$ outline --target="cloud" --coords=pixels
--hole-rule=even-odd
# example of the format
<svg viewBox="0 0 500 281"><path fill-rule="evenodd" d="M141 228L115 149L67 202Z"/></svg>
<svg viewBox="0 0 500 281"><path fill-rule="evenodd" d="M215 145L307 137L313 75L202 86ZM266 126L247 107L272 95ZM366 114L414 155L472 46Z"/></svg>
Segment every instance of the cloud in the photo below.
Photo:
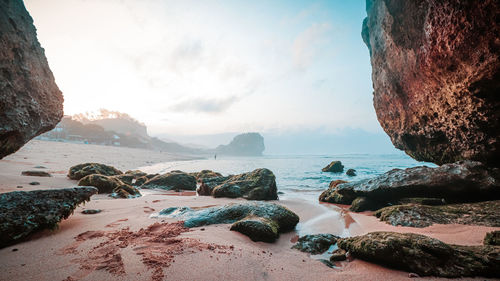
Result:
<svg viewBox="0 0 500 281"><path fill-rule="evenodd" d="M331 30L331 25L328 23L315 23L305 30L298 35L295 39L292 45L292 57L294 65L297 68L303 70L307 69L313 62L316 57L318 57L318 51L320 46L325 43L326 39L326 33Z"/></svg>
<svg viewBox="0 0 500 281"><path fill-rule="evenodd" d="M194 112L213 113L219 113L224 111L230 107L231 105L235 103L241 99L241 97L235 96L230 96L225 98L212 98L214 99L206 98L197 98L185 100L178 103L170 107L171 110L179 112L188 111Z"/></svg>

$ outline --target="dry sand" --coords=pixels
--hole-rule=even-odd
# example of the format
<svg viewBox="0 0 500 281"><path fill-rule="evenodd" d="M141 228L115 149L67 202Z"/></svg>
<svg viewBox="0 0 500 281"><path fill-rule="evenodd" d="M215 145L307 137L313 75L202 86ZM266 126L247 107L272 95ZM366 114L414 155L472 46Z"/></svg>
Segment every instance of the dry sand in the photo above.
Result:
<svg viewBox="0 0 500 281"><path fill-rule="evenodd" d="M315 233L330 233L342 236L357 235L379 230L421 233L449 243L465 245L480 245L485 233L499 228L457 225L435 225L425 228L394 227L381 222L368 213L353 213L346 211L346 206L327 204L314 204L303 201L282 200L278 202L297 213L301 219L296 231L284 234L274 243L252 242L248 237L236 232L229 231L229 225L216 225L187 229L173 219L155 219L148 216L166 207L179 206L198 207L244 201L243 199L217 199L209 197L187 196L175 196L165 191L146 191L142 197L134 199L112 199L104 195L94 195L91 201L75 210L74 215L61 222L58 229L37 234L28 241L0 249L0 280L221 280L409 280L408 273L385 268L359 260L337 263L338 268L332 269L306 254L290 248L298 234ZM32 141L16 153L0 161L0 192L68 187L75 186L76 182L65 177L69 166L85 162L101 162L125 170L167 161L192 159L192 157L136 149L37 141ZM30 170L39 165L44 166L54 176L50 178L21 176L22 170ZM103 209L103 212L92 215L80 214L83 209ZM412 278L412 280L440 280L437 278ZM28 185L33 181L41 182L38 186Z"/></svg>

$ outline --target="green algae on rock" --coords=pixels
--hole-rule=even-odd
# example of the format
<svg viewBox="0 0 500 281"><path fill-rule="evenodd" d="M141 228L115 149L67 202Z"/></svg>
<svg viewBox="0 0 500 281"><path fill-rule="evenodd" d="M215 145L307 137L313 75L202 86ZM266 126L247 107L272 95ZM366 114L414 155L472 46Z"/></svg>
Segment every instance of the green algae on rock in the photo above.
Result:
<svg viewBox="0 0 500 281"><path fill-rule="evenodd" d="M116 198L133 198L141 196L139 190L132 186L121 181L119 176L108 176L97 174L92 174L86 176L79 180L78 185L81 186L93 186L97 188L99 193L110 193L110 196Z"/></svg>
<svg viewBox="0 0 500 281"><path fill-rule="evenodd" d="M500 207L500 201L489 201L474 203L466 203L435 206L430 206L414 204L399 205L382 208L374 213L380 220L396 226L397 225L415 227L426 227L435 223L440 224L456 224L479 225L496 227L500 227L500 217L499 213Z"/></svg>
<svg viewBox="0 0 500 281"><path fill-rule="evenodd" d="M18 191L0 194L0 248L19 242L36 232L45 229L54 229L61 220L69 217L77 206L85 201L89 201L91 196L97 193L97 189L93 187L76 187L70 188L45 190L25 191Z"/></svg>
<svg viewBox="0 0 500 281"><path fill-rule="evenodd" d="M344 167L341 162L342 161L333 161L321 170L324 172L340 173L343 172L344 168Z"/></svg>
<svg viewBox="0 0 500 281"><path fill-rule="evenodd" d="M497 230L497 231L490 232L486 234L484 239L483 244L486 245L500 246L500 231Z"/></svg>
<svg viewBox="0 0 500 281"><path fill-rule="evenodd" d="M141 188L150 189L154 188L168 190L196 190L196 178L193 176L188 174L181 171L172 171L167 173L155 176L147 181L141 185Z"/></svg>
<svg viewBox="0 0 500 281"><path fill-rule="evenodd" d="M108 176L111 176L123 174L120 170L108 165L97 163L83 163L70 167L69 171L67 176L71 179L75 180L79 180L84 177L88 175L96 174Z"/></svg>
<svg viewBox="0 0 500 281"><path fill-rule="evenodd" d="M292 246L293 249L297 249L303 252L314 254L313 255L325 253L330 247L336 243L339 237L332 234L313 234L311 235L306 235L299 238L296 244Z"/></svg>
<svg viewBox="0 0 500 281"><path fill-rule="evenodd" d="M243 233L249 237L254 241L272 242L278 238L279 234L293 230L299 221L299 217L287 208L277 204L262 202L253 202L250 203L226 204L228 205L207 208L193 209L186 207L173 207L165 209L159 212L158 216L165 216L182 219L186 227L196 227L214 224L232 224L231 229Z"/></svg>
<svg viewBox="0 0 500 281"><path fill-rule="evenodd" d="M340 248L345 250L357 258L398 269L416 273L421 276L434 276L451 278L458 277L485 276L483 277L500 277L500 247L490 246L463 246L447 244L435 239L422 235L410 233L378 232L373 232L361 236L339 239L337 243Z"/></svg>

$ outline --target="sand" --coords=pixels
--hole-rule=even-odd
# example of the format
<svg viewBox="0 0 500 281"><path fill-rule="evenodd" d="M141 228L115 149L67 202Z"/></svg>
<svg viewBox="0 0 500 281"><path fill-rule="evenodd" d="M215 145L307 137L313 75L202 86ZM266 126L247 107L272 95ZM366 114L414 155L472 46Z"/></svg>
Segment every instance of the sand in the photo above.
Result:
<svg viewBox="0 0 500 281"><path fill-rule="evenodd" d="M297 213L302 218L295 231L284 234L274 243L253 242L246 236L229 230L230 225L214 225L188 229L174 219L150 218L150 215L164 208L176 206L199 207L246 201L242 199L227 199L196 196L186 191L180 197L164 191L145 191L142 197L134 199L112 199L104 195L94 195L91 201L77 208L72 216L61 222L58 229L44 231L35 235L29 240L0 250L0 280L209 280L408 280L408 273L386 268L359 260L336 263L337 268L332 269L306 254L290 248L297 236L312 233L330 233L341 236L359 235L373 231L389 231L421 233L449 243L464 245L479 245L487 232L500 229L491 227L456 225L435 225L425 228L394 227L379 221L369 213L350 213L346 206L327 204L315 204L297 200L282 200L278 202ZM167 161L189 160L193 157L136 149L37 141L31 141L18 152L0 160L0 192L68 187L75 186L77 182L68 179L65 175L71 165L86 162L101 162L125 170ZM54 176L49 178L22 176L21 171L33 170L35 166L44 166ZM102 209L102 213L85 215L80 212L85 209ZM438 278L412 278L412 280L441 280ZM33 186L27 183L37 180L41 185Z"/></svg>

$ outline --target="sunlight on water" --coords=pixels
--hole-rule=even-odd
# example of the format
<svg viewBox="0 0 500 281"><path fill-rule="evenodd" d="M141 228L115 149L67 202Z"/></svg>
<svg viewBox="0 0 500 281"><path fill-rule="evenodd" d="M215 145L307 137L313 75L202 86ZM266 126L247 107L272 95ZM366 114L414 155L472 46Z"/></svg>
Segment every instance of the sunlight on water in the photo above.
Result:
<svg viewBox="0 0 500 281"><path fill-rule="evenodd" d="M218 156L217 160L213 159L208 159L159 163L151 166L140 167L139 169L149 173L164 173L173 170L181 170L187 172L194 172L207 169L219 172L224 175L237 174L251 171L258 168L269 168L276 176L278 191L283 193L279 198L286 199L299 198L315 202L322 191L328 188L330 181L340 179L350 181L373 177L395 168L402 169L421 165L434 166L434 164L418 162L404 154L380 155L357 154L353 155L344 155L330 156L326 155L314 156L279 156L245 157L241 158ZM334 160L342 161L344 167L344 173L331 173L321 172L322 168ZM345 174L346 170L351 168L357 170L357 176L351 178Z"/></svg>

